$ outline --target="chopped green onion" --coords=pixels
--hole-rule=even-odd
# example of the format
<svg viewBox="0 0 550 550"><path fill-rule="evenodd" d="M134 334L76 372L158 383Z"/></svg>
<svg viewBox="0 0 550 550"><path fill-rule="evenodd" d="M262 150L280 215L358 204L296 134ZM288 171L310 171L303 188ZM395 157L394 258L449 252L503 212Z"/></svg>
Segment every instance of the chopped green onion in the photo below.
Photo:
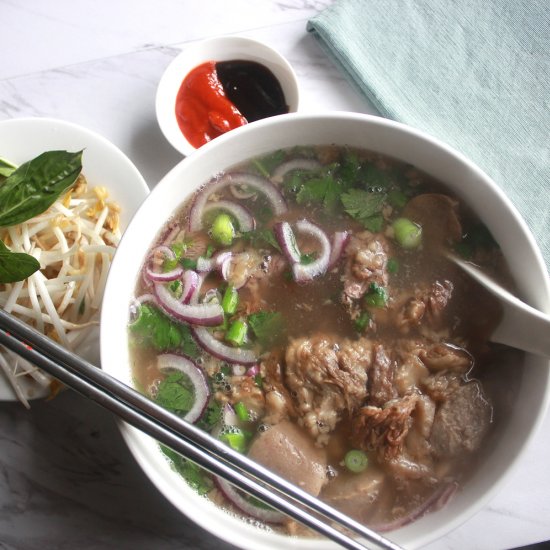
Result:
<svg viewBox="0 0 550 550"><path fill-rule="evenodd" d="M232 219L228 214L222 213L215 218L211 228L211 232L210 233L212 238L219 243L225 246L231 245L235 236L235 228Z"/></svg>
<svg viewBox="0 0 550 550"><path fill-rule="evenodd" d="M240 421L247 422L251 419L250 418L249 412L245 404L241 401L239 401L234 405L234 409L236 414Z"/></svg>
<svg viewBox="0 0 550 550"><path fill-rule="evenodd" d="M364 300L366 305L374 307L380 308L384 307L387 303L388 299L387 292L384 287L379 286L375 283L371 283L369 287L369 292L365 296Z"/></svg>
<svg viewBox="0 0 550 550"><path fill-rule="evenodd" d="M205 257L208 258L212 258L216 250L214 246L210 244L211 245L208 245L205 253Z"/></svg>
<svg viewBox="0 0 550 550"><path fill-rule="evenodd" d="M168 284L170 290L174 296L178 299L181 298L183 290L183 285L180 279L172 281L169 285Z"/></svg>
<svg viewBox="0 0 550 550"><path fill-rule="evenodd" d="M246 450L247 446L247 439L245 434L241 431L235 428L233 431L221 434L221 438L227 442L232 449L243 454Z"/></svg>
<svg viewBox="0 0 550 550"><path fill-rule="evenodd" d="M399 261L395 258L389 258L387 262L387 269L388 273L392 274L396 274L399 270Z"/></svg>
<svg viewBox="0 0 550 550"><path fill-rule="evenodd" d="M345 455L344 462L346 467L350 471L354 473L359 473L365 470L368 465L368 457L364 451L358 450L351 450Z"/></svg>
<svg viewBox="0 0 550 550"><path fill-rule="evenodd" d="M416 248L421 244L422 230L421 226L406 218L397 218L392 225L396 241L405 249L411 249Z"/></svg>
<svg viewBox="0 0 550 550"><path fill-rule="evenodd" d="M174 270L179 264L178 260L175 258L167 258L163 261L162 268L163 272L168 272Z"/></svg>
<svg viewBox="0 0 550 550"><path fill-rule="evenodd" d="M361 315L354 321L355 328L358 332L362 332L366 329L368 325L370 320L370 316L369 312L365 311L361 313Z"/></svg>
<svg viewBox="0 0 550 550"><path fill-rule="evenodd" d="M223 295L221 304L224 311L228 316L234 314L237 308L239 297L237 290L231 285L228 285Z"/></svg>
<svg viewBox="0 0 550 550"><path fill-rule="evenodd" d="M241 320L235 320L229 327L226 333L225 338L228 342L235 346L242 346L246 339L248 328L247 324Z"/></svg>
<svg viewBox="0 0 550 550"><path fill-rule="evenodd" d="M254 377L254 381L257 387L262 388L263 386L263 379L261 375L262 374L256 374Z"/></svg>

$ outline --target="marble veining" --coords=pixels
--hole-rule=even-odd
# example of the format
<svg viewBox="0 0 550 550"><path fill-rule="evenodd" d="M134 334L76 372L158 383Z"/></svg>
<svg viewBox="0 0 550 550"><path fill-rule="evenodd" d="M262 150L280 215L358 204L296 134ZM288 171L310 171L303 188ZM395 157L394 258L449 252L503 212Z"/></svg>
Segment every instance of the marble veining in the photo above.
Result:
<svg viewBox="0 0 550 550"><path fill-rule="evenodd" d="M194 0L113 0L104 3L85 0L46 2L39 0L0 0L0 53L0 120L28 116L57 117L80 124L102 134L127 153L152 187L182 158L164 139L156 122L154 106L156 87L163 70L183 47L194 41L219 34L237 34L263 40L281 51L295 68L301 87L301 111L346 110L377 114L371 105L347 82L340 71L305 30L307 19L331 4L331 0L286 0L258 2L254 0L211 0L199 3ZM139 468L120 437L115 419L97 406L68 391L51 401L33 402L30 412L17 403L0 403L0 550L117 550L228 549L233 548L194 525L159 494ZM490 549L499 550L550 539L550 469L546 463L550 452L550 420L548 416L538 437L504 489L479 514L442 539L425 548L429 550Z"/></svg>

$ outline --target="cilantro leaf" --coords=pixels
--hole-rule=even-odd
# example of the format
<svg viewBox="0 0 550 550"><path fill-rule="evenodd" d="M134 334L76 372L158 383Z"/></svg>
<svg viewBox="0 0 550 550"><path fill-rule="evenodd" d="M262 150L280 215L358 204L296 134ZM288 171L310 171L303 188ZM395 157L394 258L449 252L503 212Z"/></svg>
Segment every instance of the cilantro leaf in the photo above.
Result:
<svg viewBox="0 0 550 550"><path fill-rule="evenodd" d="M248 316L248 323L250 328L260 344L264 347L266 347L272 344L281 337L284 329L283 322L283 318L281 312L275 312L259 311Z"/></svg>
<svg viewBox="0 0 550 550"><path fill-rule="evenodd" d="M254 248L259 248L266 247L273 248L281 253L281 249L278 243L272 230L267 228L263 228L250 231L242 234L243 238L249 241Z"/></svg>
<svg viewBox="0 0 550 550"><path fill-rule="evenodd" d="M169 318L156 307L150 304L144 303L139 306L138 315L135 321L129 325L130 332L133 337L133 342L138 345L149 346L153 347L156 351L179 350L191 357L197 357L199 354L199 350L195 342L187 325L177 324Z"/></svg>
<svg viewBox="0 0 550 550"><path fill-rule="evenodd" d="M337 182L329 175L319 178L313 178L302 183L302 185L296 196L296 202L301 205L312 203L322 204L326 210L334 210L335 207L341 194L341 188Z"/></svg>
<svg viewBox="0 0 550 550"><path fill-rule="evenodd" d="M183 457L171 449L163 445L160 445L161 450L169 459L171 461L174 468L197 493L202 496L208 493L213 487L213 482L208 472L193 462Z"/></svg>
<svg viewBox="0 0 550 550"><path fill-rule="evenodd" d="M372 231L379 231L383 221L381 214L381 210L384 205L386 197L386 193L376 193L354 188L341 195L341 200L345 210L350 216L363 224Z"/></svg>
<svg viewBox="0 0 550 550"><path fill-rule="evenodd" d="M195 398L193 387L188 377L183 372L174 372L160 382L155 399L156 403L166 409L183 417L192 408Z"/></svg>

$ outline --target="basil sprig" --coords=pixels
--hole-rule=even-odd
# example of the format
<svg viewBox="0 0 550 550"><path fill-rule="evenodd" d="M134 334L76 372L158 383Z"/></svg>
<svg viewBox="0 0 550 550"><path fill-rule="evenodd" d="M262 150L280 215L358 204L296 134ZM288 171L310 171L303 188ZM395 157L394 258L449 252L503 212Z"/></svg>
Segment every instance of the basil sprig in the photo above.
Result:
<svg viewBox="0 0 550 550"><path fill-rule="evenodd" d="M5 178L6 178L10 175L16 170L16 166L14 165L10 162L5 159L0 157L0 177Z"/></svg>
<svg viewBox="0 0 550 550"><path fill-rule="evenodd" d="M5 283L10 283L19 281L24 279L31 275L40 268L40 264L37 259L30 255L25 253L20 253L12 252L0 239L0 282Z"/></svg>
<svg viewBox="0 0 550 550"><path fill-rule="evenodd" d="M57 199L64 192L74 184L82 169L82 151L75 153L71 153L64 151L50 151L42 154L34 159L23 164L12 173L8 177L0 187L0 227L17 225L47 210Z"/></svg>
<svg viewBox="0 0 550 550"><path fill-rule="evenodd" d="M44 212L65 192L75 183L82 169L82 151L72 153L65 151L48 151L14 169L13 165L5 161L0 162L0 170L6 178L0 186L0 227L6 227L16 225L28 220ZM40 268L39 262L33 257L27 254L13 252L0 240L0 283L10 283L25 279Z"/></svg>

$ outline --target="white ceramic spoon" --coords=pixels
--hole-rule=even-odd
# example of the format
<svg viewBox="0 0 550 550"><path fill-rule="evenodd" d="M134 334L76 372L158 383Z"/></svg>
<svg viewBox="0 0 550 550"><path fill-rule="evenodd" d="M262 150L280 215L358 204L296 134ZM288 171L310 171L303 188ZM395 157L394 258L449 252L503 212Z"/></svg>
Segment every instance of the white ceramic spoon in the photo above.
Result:
<svg viewBox="0 0 550 550"><path fill-rule="evenodd" d="M486 289L499 299L503 307L503 317L499 325L490 337L491 341L504 344L545 357L550 358L550 316L545 314L521 301L515 296L494 281L473 264L453 255L448 255L449 259L471 276Z"/></svg>

